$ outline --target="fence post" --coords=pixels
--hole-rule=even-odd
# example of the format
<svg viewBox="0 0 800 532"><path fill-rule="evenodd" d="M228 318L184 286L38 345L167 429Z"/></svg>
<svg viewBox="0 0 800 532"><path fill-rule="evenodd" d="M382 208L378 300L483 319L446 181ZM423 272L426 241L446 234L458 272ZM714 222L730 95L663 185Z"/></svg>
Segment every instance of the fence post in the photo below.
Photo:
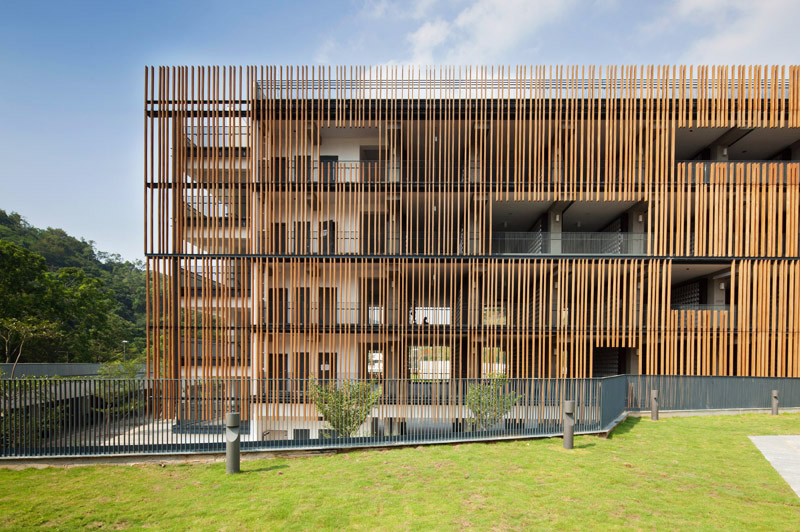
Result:
<svg viewBox="0 0 800 532"><path fill-rule="evenodd" d="M774 415L778 415L779 411L779 405L778 390L772 390L772 410L771 414Z"/></svg>
<svg viewBox="0 0 800 532"><path fill-rule="evenodd" d="M229 474L240 473L240 415L238 412L226 413L226 473Z"/></svg>
<svg viewBox="0 0 800 532"><path fill-rule="evenodd" d="M575 400L566 400L564 403L563 428L563 444L565 449L573 449L574 431L574 420Z"/></svg>
<svg viewBox="0 0 800 532"><path fill-rule="evenodd" d="M654 389L651 392L650 402L651 404L651 420L658 421L659 417L658 391L658 390Z"/></svg>

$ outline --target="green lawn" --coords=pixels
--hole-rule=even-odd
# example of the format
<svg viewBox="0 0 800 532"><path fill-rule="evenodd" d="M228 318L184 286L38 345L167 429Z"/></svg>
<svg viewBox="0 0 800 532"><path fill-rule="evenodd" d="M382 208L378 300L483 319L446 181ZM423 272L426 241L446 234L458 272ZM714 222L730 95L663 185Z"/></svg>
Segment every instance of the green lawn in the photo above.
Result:
<svg viewBox="0 0 800 532"><path fill-rule="evenodd" d="M748 439L747 435L800 434L800 414L786 414L776 417L765 415L669 418L656 422L629 418L608 440L588 436L575 438L576 450L564 451L560 439L363 451L305 458L243 461L243 475L225 476L223 463L184 465L97 466L0 471L0 527L16 530L39 526L60 529L122 529L133 528L243 530L593 530L616 529L667 530L800 530L800 500Z"/></svg>

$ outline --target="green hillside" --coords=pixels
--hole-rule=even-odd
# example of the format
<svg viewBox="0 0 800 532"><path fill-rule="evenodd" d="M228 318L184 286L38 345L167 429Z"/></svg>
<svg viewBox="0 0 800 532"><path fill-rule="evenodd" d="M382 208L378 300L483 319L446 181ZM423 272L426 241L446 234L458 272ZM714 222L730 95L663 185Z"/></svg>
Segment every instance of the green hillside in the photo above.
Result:
<svg viewBox="0 0 800 532"><path fill-rule="evenodd" d="M4 362L13 362L22 347L20 362L98 362L122 359L123 340L127 340L128 359L143 356L145 349L146 275L143 263L123 260L119 255L103 253L95 249L93 242L71 236L61 229L32 227L20 214L0 210L0 350Z"/></svg>

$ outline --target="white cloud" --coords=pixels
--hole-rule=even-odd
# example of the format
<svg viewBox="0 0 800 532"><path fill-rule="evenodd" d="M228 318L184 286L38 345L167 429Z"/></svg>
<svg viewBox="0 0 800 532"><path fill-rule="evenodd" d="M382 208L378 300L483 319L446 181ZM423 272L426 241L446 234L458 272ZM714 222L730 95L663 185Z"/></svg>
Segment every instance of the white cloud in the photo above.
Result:
<svg viewBox="0 0 800 532"><path fill-rule="evenodd" d="M608 11L612 11L618 9L620 6L620 0L593 0L593 6L601 10Z"/></svg>
<svg viewBox="0 0 800 532"><path fill-rule="evenodd" d="M361 12L364 16L374 18L381 18L385 16L392 6L388 0L365 0L362 7Z"/></svg>
<svg viewBox="0 0 800 532"><path fill-rule="evenodd" d="M792 0L677 0L668 9L665 17L659 20L663 32L678 31L688 26L694 38L689 41L678 58L682 62L696 64L794 64L798 62L800 43L800 32L795 28L800 17L800 2ZM698 25L702 26L702 32L697 32ZM680 39L676 39L676 45L682 44Z"/></svg>
<svg viewBox="0 0 800 532"><path fill-rule="evenodd" d="M573 0L360 0L355 13L347 14L335 32L321 37L314 57L318 63L376 62L382 64L440 64L463 65L568 61L616 64L620 62L710 64L798 64L800 45L800 32L793 27L800 18L800 0L667 0L647 4L641 0L595 0L580 2Z"/></svg>
<svg viewBox="0 0 800 532"><path fill-rule="evenodd" d="M361 14L368 18L385 18L400 19L405 18L420 19L425 17L443 0L365 0L361 9Z"/></svg>
<svg viewBox="0 0 800 532"><path fill-rule="evenodd" d="M408 63L433 63L468 64L502 62L508 51L536 35L543 27L556 21L568 11L573 4L572 0L555 1L541 0L474 0L448 20L440 18L432 22L425 22L407 36L411 48Z"/></svg>
<svg viewBox="0 0 800 532"><path fill-rule="evenodd" d="M332 39L327 39L320 45L316 52L314 56L315 63L322 64L327 64L331 63L331 58L332 54L336 51L337 45L336 41Z"/></svg>
<svg viewBox="0 0 800 532"><path fill-rule="evenodd" d="M440 20L432 22L426 22L414 32L408 36L408 40L411 46L411 58L410 62L414 64L429 64L435 62L434 57L434 50L449 38L450 26L447 22Z"/></svg>
<svg viewBox="0 0 800 532"><path fill-rule="evenodd" d="M424 17L432 10L439 0L414 0L412 3L412 8L409 10L413 17L418 19Z"/></svg>

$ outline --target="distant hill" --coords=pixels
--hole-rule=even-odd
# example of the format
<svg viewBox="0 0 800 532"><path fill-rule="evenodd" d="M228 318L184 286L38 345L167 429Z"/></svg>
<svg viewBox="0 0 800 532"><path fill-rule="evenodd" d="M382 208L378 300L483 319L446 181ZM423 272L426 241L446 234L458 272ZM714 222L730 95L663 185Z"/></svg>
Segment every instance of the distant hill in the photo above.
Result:
<svg viewBox="0 0 800 532"><path fill-rule="evenodd" d="M97 251L93 242L71 236L61 229L53 228L42 229L30 225L20 214L0 209L0 325L7 324L0 348L5 348L5 359L20 343L22 331L16 335L8 329L13 323L46 323L48 333L33 336L25 342L21 362L82 361L90 362L113 360L121 357L124 339L128 341L127 352L130 358L141 356L145 351L146 275L142 261L128 262L118 255ZM11 347L4 340L10 336Z"/></svg>

